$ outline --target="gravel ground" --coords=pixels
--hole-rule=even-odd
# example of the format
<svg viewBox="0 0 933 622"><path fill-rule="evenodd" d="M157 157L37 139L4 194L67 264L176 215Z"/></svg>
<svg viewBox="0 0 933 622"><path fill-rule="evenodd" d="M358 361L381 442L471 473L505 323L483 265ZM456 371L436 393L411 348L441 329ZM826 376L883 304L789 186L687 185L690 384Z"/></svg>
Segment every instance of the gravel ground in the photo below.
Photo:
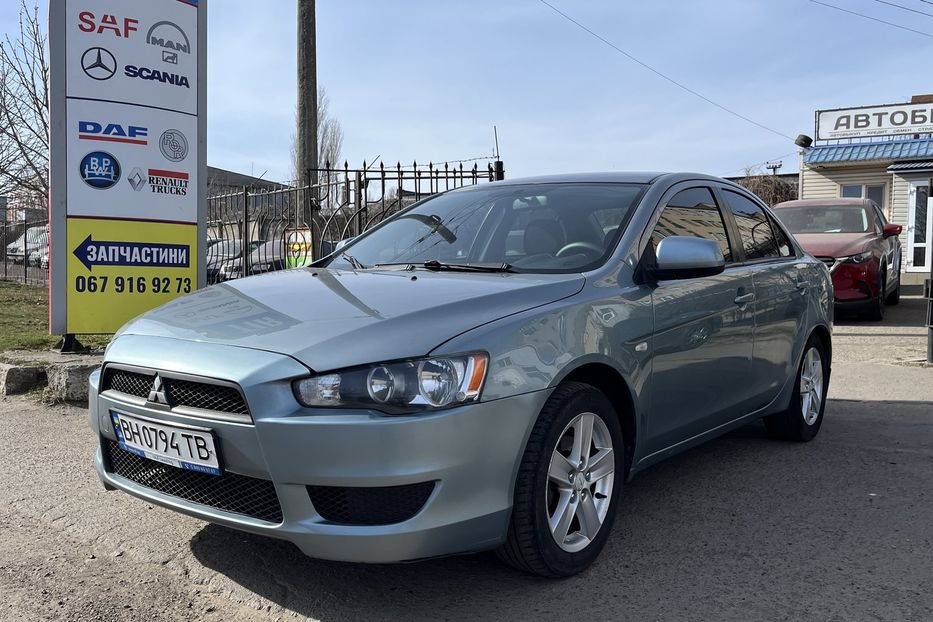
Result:
<svg viewBox="0 0 933 622"><path fill-rule="evenodd" d="M837 326L833 383L823 430L813 443L798 445L770 441L757 423L660 464L635 479L626 490L621 515L605 552L593 567L578 577L553 582L524 576L500 565L488 554L393 566L365 566L311 560L286 543L243 534L167 511L121 493L103 491L90 464L95 442L87 428L83 408L41 405L29 398L0 399L0 621L65 620L292 620L459 619L804 620L933 620L933 404L933 370L908 363L922 356L921 300L908 298L881 325L842 320Z"/></svg>

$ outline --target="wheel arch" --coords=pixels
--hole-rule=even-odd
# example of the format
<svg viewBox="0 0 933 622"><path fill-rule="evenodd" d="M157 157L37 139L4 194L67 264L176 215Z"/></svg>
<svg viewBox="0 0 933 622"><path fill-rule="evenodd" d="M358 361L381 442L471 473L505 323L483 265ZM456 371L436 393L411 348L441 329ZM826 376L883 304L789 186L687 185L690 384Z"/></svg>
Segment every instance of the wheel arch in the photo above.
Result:
<svg viewBox="0 0 933 622"><path fill-rule="evenodd" d="M629 477L637 445L638 431L634 395L624 375L611 365L605 362L591 360L565 370L553 383L553 386L572 381L587 384L601 391L611 402L622 427L625 456L625 479Z"/></svg>
<svg viewBox="0 0 933 622"><path fill-rule="evenodd" d="M811 334L819 338L827 353L829 360L830 367L831 367L832 357L832 345L831 334L829 330L826 326L820 324L815 326L811 332Z"/></svg>

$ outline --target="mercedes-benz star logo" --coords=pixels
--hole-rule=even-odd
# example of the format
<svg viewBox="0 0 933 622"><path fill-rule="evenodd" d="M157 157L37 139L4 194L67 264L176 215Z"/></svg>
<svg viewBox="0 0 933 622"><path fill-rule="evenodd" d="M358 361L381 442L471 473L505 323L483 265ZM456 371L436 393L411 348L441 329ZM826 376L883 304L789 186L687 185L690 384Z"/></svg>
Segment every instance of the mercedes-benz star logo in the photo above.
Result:
<svg viewBox="0 0 933 622"><path fill-rule="evenodd" d="M168 405L168 400L163 385L161 377L157 374L154 377L152 386L148 398L148 402L159 404Z"/></svg>
<svg viewBox="0 0 933 622"><path fill-rule="evenodd" d="M95 80L106 80L112 77L115 73L117 69L117 63L115 58L112 53L105 49L100 47L92 47L85 51L81 58L81 66L86 75Z"/></svg>

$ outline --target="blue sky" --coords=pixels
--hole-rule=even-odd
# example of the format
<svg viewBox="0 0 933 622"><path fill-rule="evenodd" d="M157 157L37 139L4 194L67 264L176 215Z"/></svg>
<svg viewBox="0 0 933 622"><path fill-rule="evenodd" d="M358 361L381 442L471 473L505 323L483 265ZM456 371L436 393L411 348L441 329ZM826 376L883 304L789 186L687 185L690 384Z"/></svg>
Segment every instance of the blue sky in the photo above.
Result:
<svg viewBox="0 0 933 622"><path fill-rule="evenodd" d="M318 80L327 89L332 114L338 118L346 135L342 154L352 165L378 155L390 162L439 161L490 155L493 150L493 125L498 126L500 150L509 177L586 170L689 170L736 175L744 166L783 156L784 172L798 170L793 140L767 132L702 101L622 56L535 0L444 2L433 0L317 0ZM707 97L787 135L813 134L814 109L904 101L912 94L933 92L929 61L933 56L933 39L800 0L655 0L648 2L549 0L557 7L628 52ZM294 0L211 0L209 6L208 59L208 161L213 165L276 179L289 178L295 106L296 9ZM833 4L933 34L933 19L872 0L825 0ZM16 2L6 0L0 10L0 28L8 32L15 28ZM933 14L933 4L915 0L890 1Z"/></svg>

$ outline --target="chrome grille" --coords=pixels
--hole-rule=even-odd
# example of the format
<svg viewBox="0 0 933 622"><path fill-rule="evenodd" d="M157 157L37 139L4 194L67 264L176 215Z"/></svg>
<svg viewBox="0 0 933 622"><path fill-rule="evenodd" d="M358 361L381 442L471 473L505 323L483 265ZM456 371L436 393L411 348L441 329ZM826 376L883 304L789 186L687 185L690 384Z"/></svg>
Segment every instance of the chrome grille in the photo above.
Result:
<svg viewBox="0 0 933 622"><path fill-rule="evenodd" d="M115 441L105 440L103 447L109 463L109 472L150 489L195 503L273 523L282 523L283 515L274 484L270 481L227 472L219 476L181 469L144 458L123 449Z"/></svg>
<svg viewBox="0 0 933 622"><path fill-rule="evenodd" d="M180 406L195 409L250 416L250 411L240 390L232 386L187 380L174 377L167 372L159 374L170 406ZM133 371L116 367L109 367L105 374L102 390L110 390L144 399L148 399L156 372Z"/></svg>

